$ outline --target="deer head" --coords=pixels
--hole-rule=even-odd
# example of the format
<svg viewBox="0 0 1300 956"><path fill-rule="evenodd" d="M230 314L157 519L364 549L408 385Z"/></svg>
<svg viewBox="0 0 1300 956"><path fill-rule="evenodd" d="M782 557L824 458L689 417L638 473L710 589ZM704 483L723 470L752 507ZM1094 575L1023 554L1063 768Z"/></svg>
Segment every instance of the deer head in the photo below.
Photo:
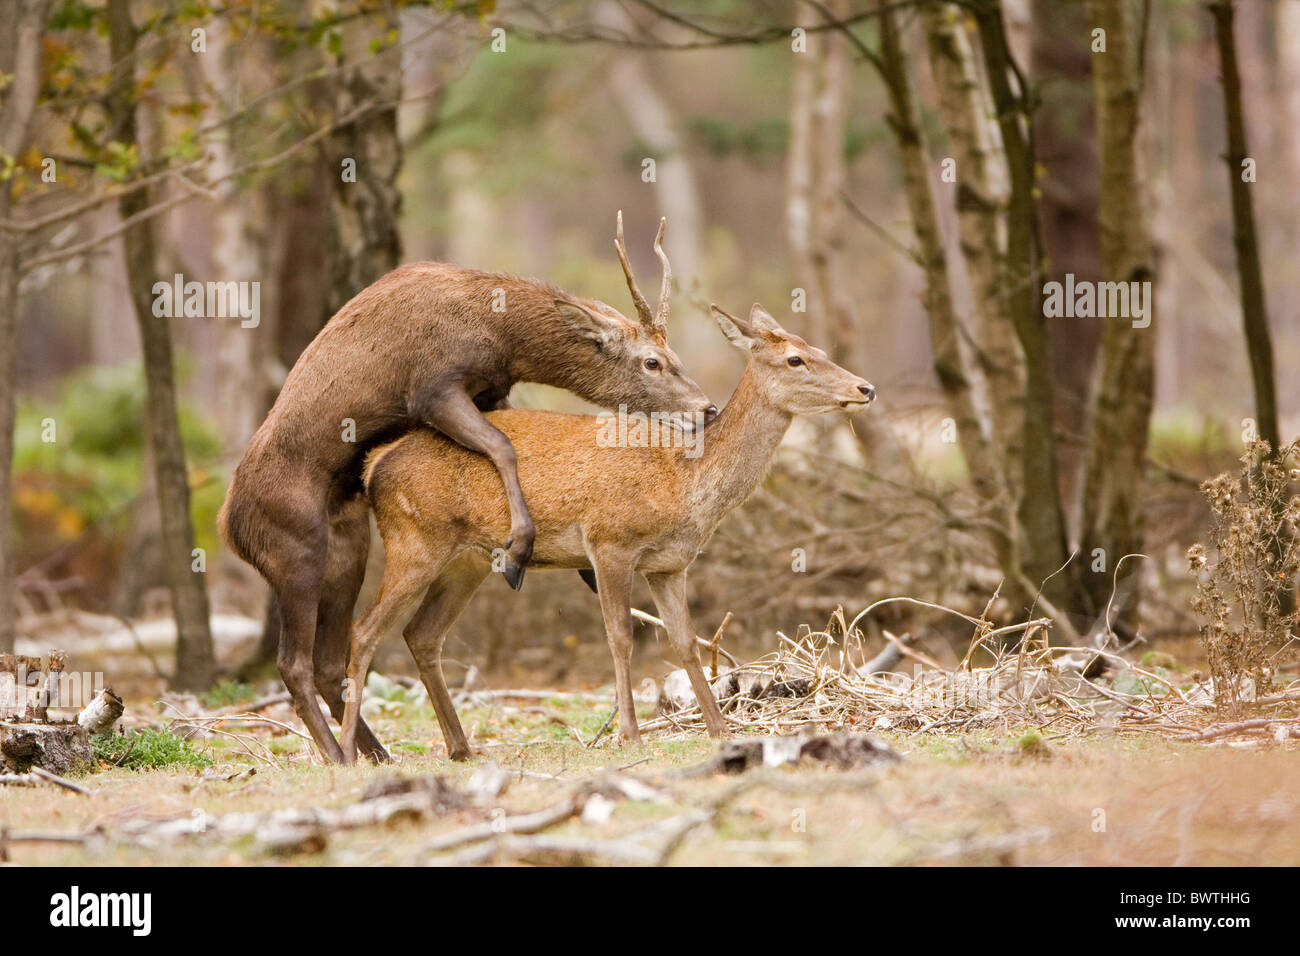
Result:
<svg viewBox="0 0 1300 956"><path fill-rule="evenodd" d="M667 343L667 321L670 307L671 267L662 245L667 221L662 218L653 247L664 268L658 305L654 313L637 285L626 251L621 210L617 219L615 246L638 316L636 323L603 302L566 297L553 300L556 309L588 343L594 344L601 361L575 372L574 390L590 400L609 408L625 404L633 411L686 413L688 423L698 415L701 425L717 416L717 408L684 370L683 364Z"/></svg>
<svg viewBox="0 0 1300 956"><path fill-rule="evenodd" d="M870 383L832 362L823 350L812 346L798 336L784 330L762 306L754 303L747 321L729 314L715 305L710 307L715 320L730 343L746 353L750 363L749 368L758 391L769 404L792 415L813 414L841 409L855 411L864 408L874 400L876 390Z"/></svg>

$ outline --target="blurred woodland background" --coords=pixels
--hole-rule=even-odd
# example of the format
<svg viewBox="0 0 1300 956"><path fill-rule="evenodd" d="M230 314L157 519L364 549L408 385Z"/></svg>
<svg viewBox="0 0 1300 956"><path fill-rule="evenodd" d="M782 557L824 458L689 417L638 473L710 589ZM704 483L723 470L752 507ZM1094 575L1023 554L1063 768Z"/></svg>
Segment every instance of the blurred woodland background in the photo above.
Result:
<svg viewBox="0 0 1300 956"><path fill-rule="evenodd" d="M710 300L737 311L754 301L876 385L881 399L867 415L797 423L761 492L727 519L692 573L696 621L709 632L733 610L727 645L767 649L776 635L899 594L979 613L1022 620L1032 603L1054 619L1056 640L1178 641L1196 635L1186 551L1210 520L1198 482L1234 465L1256 435L1272 444L1300 433L1300 382L1285 374L1300 352L1300 0L594 0L257 0L0 0L0 500L13 508L0 542L0 651L64 646L144 648L145 675L197 690L228 674L273 673L274 610L257 573L223 550L213 524L231 471L298 355L338 306L398 263L428 258L535 276L630 311L611 236L622 208L634 267L657 275L650 239L662 214L679 292L670 338L691 373L720 405L738 379L741 365L706 315ZM558 682L608 670L597 601L573 574L532 574L518 595L495 576L455 628L447 655L466 665ZM1064 279L1153 283L1151 320L1045 317L1045 285ZM260 319L155 316L155 283L185 280L260 283ZM971 635L926 610L896 604L870 623L922 637L934 656ZM531 385L515 390L515 404L580 409L572 396ZM645 625L640 661L658 667L654 628ZM399 644L376 666L412 668Z"/></svg>

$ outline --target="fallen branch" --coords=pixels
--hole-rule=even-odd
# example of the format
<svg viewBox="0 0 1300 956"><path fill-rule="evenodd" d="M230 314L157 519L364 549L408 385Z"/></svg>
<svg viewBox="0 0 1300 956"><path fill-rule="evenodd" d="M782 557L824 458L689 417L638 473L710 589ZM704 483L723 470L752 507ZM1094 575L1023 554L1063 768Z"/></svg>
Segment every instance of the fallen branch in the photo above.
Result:
<svg viewBox="0 0 1300 956"><path fill-rule="evenodd" d="M888 642L880 652L860 667L858 672L864 676L893 670L903 658L902 648L910 642L910 635L904 635Z"/></svg>
<svg viewBox="0 0 1300 956"><path fill-rule="evenodd" d="M596 862L614 865L651 865L658 862L659 854L653 850L638 844L625 841L587 838L578 836L553 836L543 835L530 837L510 836L498 839L445 859L436 861L436 865L462 866L514 861L548 865L585 865Z"/></svg>
<svg viewBox="0 0 1300 956"><path fill-rule="evenodd" d="M581 813L590 794L581 792L572 795L554 806L532 813L511 816L462 828L435 838L422 845L416 853L416 860L469 843L479 842L504 834L529 834L538 832L565 821Z"/></svg>
<svg viewBox="0 0 1300 956"><path fill-rule="evenodd" d="M344 831L390 824L398 821L419 820L465 806L462 796L436 777L430 781L402 781L408 786L400 792L376 796L339 809L314 807L288 808L263 812L243 812L195 817L191 815L160 821L147 820L129 821L112 834L111 838L148 846L155 846L202 836L228 838L252 837L265 848L280 852L323 849L325 835L333 831Z"/></svg>
<svg viewBox="0 0 1300 956"><path fill-rule="evenodd" d="M932 862L958 860L975 855L994 854L1003 857L1025 846L1046 841L1053 834L1046 826L992 837L951 841L920 852L910 859L908 863Z"/></svg>
<svg viewBox="0 0 1300 956"><path fill-rule="evenodd" d="M82 786L38 766L32 766L29 772L43 781L82 795L93 795L96 791Z"/></svg>
<svg viewBox="0 0 1300 956"><path fill-rule="evenodd" d="M1273 718L1259 718L1215 726L1198 733L1180 736L1175 739L1186 741L1206 741L1236 734L1247 733L1259 730L1268 731L1275 726L1299 727L1300 723L1295 720L1281 720Z"/></svg>
<svg viewBox="0 0 1300 956"><path fill-rule="evenodd" d="M0 826L0 862L9 862L8 847L13 844L38 843L50 843L68 845L84 845L98 835L93 832L65 831L31 831L11 830Z"/></svg>
<svg viewBox="0 0 1300 956"><path fill-rule="evenodd" d="M292 698L289 693L286 691L263 697L247 705L235 705L226 709L220 713L220 716L229 716L237 714L251 714L259 712L277 704L290 702Z"/></svg>
<svg viewBox="0 0 1300 956"><path fill-rule="evenodd" d="M501 699L538 700L552 699L582 701L586 702L615 700L615 695L586 692L569 692L554 690L515 689L505 690L480 690L468 692L470 697L481 696Z"/></svg>
<svg viewBox="0 0 1300 956"><path fill-rule="evenodd" d="M630 612L634 618L666 630L666 626L662 619L633 607ZM737 659L727 651L719 646L717 649L720 654L728 659L733 666L739 666ZM697 645L713 651L713 644L696 634ZM719 628L714 640L720 639L722 631L730 620L730 613Z"/></svg>

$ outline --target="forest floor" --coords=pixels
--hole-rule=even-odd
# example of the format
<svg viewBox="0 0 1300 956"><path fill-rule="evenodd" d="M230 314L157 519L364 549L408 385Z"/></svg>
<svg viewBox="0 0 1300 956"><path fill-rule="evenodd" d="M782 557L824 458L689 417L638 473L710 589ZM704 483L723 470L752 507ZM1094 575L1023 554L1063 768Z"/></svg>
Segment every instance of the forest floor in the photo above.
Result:
<svg viewBox="0 0 1300 956"><path fill-rule="evenodd" d="M76 843L12 841L0 849L12 862L30 864L385 864L530 860L728 865L778 864L1293 865L1300 861L1300 744L1295 740L1243 749L1109 732L1057 740L1026 727L949 736L885 733L873 735L902 758L847 771L809 762L726 773L682 773L711 759L718 745L702 737L649 738L639 746L621 746L607 737L596 748L585 747L605 721L608 703L565 697L464 708L461 716L477 752L469 763L448 762L431 708L418 703L389 706L372 723L395 757L391 766L321 767L299 737L264 726L257 744L213 735L196 744L210 766L131 770L105 767L75 779L89 794L46 787L0 786L0 824L13 837L76 835ZM374 821L341 823L381 785L391 795L392 779L436 776L452 787L448 797ZM284 838L265 815L290 808L325 808L307 838ZM531 836L501 836L499 831L530 830L522 815L555 808L591 791L597 778L610 800L582 801ZM492 764L509 772L484 791L482 768ZM609 790L609 779L622 781L622 794Z"/></svg>

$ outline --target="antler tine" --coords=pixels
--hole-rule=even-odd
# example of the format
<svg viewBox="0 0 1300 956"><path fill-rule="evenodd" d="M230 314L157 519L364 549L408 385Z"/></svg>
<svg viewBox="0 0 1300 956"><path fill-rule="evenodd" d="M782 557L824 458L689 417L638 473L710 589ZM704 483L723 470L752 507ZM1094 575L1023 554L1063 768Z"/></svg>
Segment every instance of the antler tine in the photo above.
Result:
<svg viewBox="0 0 1300 956"><path fill-rule="evenodd" d="M626 278L627 284L642 324L649 328L653 328L655 319L651 312L648 302L638 287L626 252L622 213L619 209L617 216L616 236L614 242L617 254Z"/></svg>
<svg viewBox="0 0 1300 956"><path fill-rule="evenodd" d="M666 229L666 217L662 217L654 243L654 250L663 267L663 275L660 296L652 327L656 331L666 334L670 305L672 274L668 257L662 245Z"/></svg>

